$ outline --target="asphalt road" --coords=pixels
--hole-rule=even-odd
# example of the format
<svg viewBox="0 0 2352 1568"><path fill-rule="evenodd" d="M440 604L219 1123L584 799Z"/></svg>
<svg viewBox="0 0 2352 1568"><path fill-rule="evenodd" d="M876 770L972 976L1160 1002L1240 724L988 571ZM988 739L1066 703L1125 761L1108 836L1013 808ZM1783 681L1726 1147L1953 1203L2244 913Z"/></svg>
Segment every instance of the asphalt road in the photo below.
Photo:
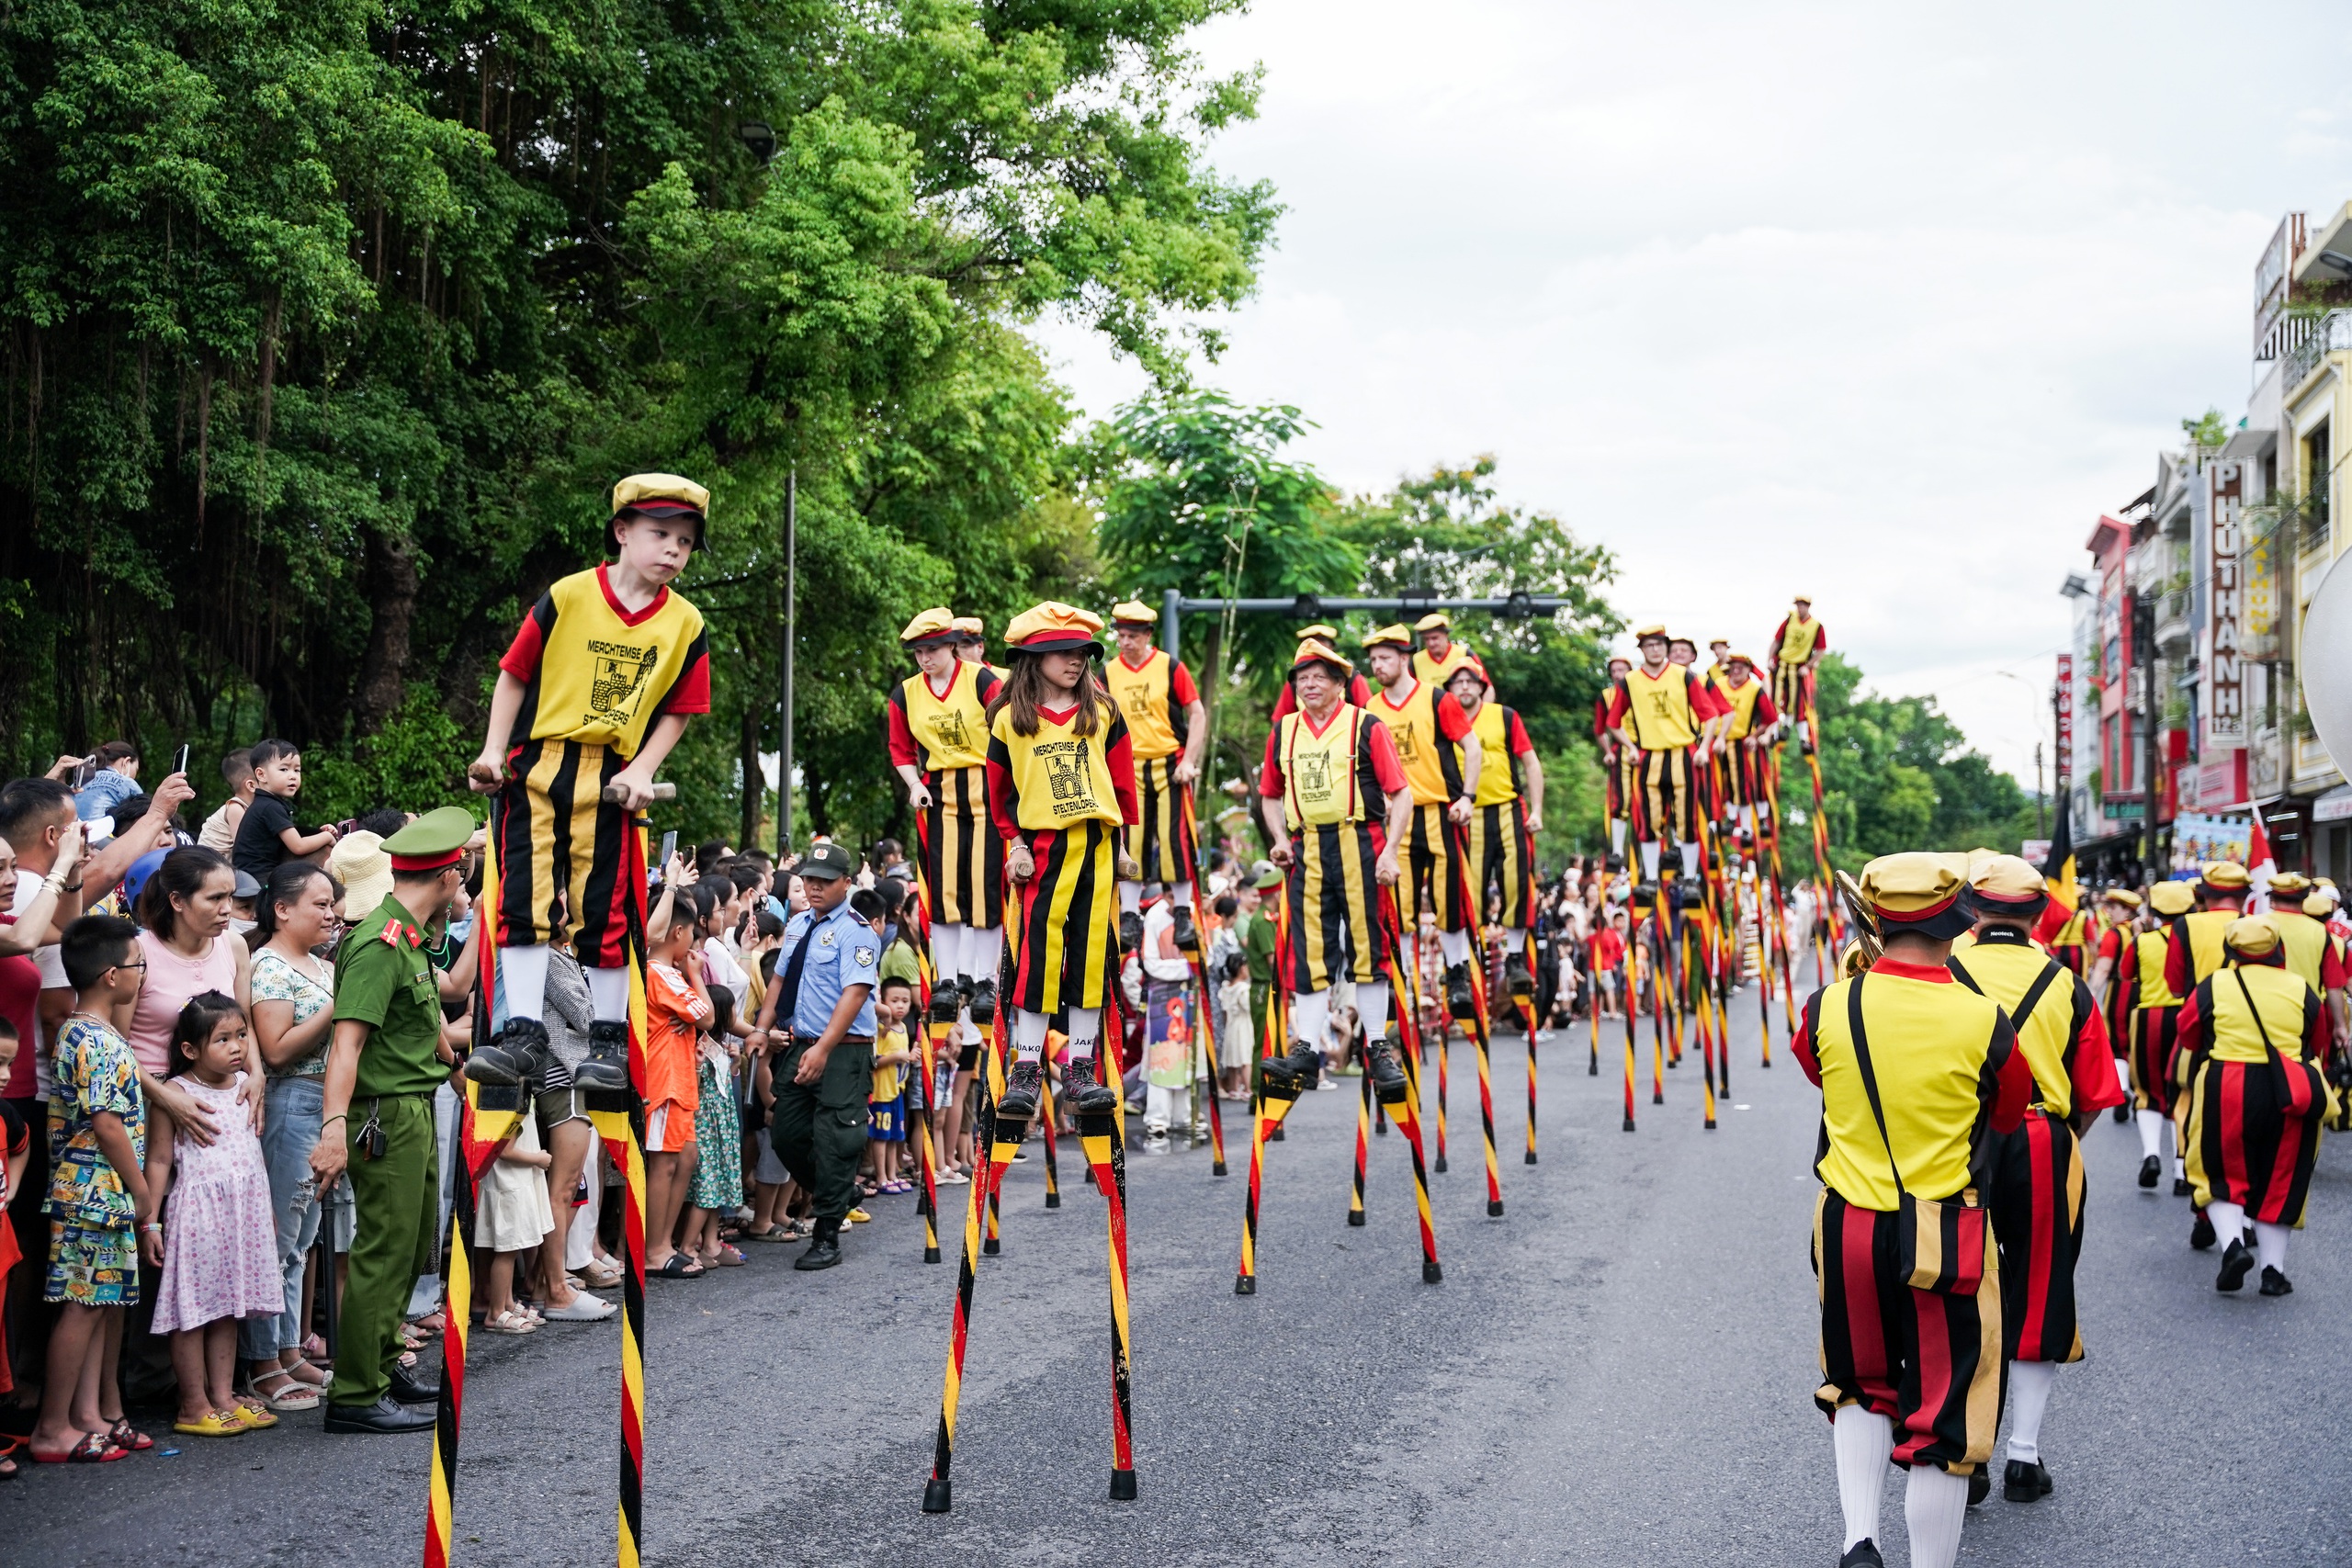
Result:
<svg viewBox="0 0 2352 1568"><path fill-rule="evenodd" d="M922 1515L956 1267L920 1264L921 1228L906 1199L885 1201L831 1273L795 1275L789 1247L755 1247L750 1267L650 1289L646 1561L658 1564L1214 1564L1834 1563L1840 1528L1827 1432L1814 1406L1815 1311L1807 1252L1817 1101L1773 1029L1774 1068L1760 1072L1751 992L1718 1131L1702 1132L1697 1058L1667 1076L1668 1104L1649 1104L1646 1029L1637 1134L1620 1131L1623 1033L1604 1042L1601 1077L1588 1077L1583 1032L1544 1043L1541 1164L1523 1165L1524 1041L1498 1046L1495 1075L1505 1216L1487 1217L1471 1050L1455 1043L1450 1172L1432 1179L1444 1282L1421 1282L1407 1156L1395 1135L1374 1145L1366 1227L1345 1226L1356 1095L1313 1095L1269 1152L1257 1295L1232 1293L1247 1173L1247 1134L1232 1118L1232 1176L1213 1179L1205 1151L1134 1159L1130 1179L1136 1501L1111 1504L1102 1208L1070 1168L1065 1207L1045 1212L1040 1162L1016 1165L1007 1185L1003 1256L985 1261L978 1282L951 1515ZM2294 1297L2217 1296L2211 1256L2188 1250L2186 1201L2136 1190L2137 1138L2104 1121L2089 1135L2084 1362L2063 1372L2042 1437L2057 1495L2030 1506L1993 1500L1970 1516L1963 1564L2320 1563L2352 1560L2352 1465L2342 1441L2352 1147L2329 1140L2290 1262ZM38 1470L0 1492L0 1561L28 1565L155 1561L406 1565L420 1561L428 1441L323 1437L310 1415L273 1431L101 1467ZM457 1509L458 1563L611 1562L618 1332L608 1323L475 1342ZM1899 1476L1889 1472L1889 1562L1903 1562Z"/></svg>

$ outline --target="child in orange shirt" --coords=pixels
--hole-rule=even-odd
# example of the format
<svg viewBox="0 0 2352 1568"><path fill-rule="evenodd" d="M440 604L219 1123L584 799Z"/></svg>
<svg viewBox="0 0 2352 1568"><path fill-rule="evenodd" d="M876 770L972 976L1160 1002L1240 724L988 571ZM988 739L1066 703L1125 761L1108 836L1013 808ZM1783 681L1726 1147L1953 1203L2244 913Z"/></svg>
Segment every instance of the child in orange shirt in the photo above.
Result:
<svg viewBox="0 0 2352 1568"><path fill-rule="evenodd" d="M648 1275L674 1279L701 1277L705 1268L673 1245L695 1146L698 1100L696 1035L713 1011L693 955L696 933L691 901L680 908L679 889L693 881L693 873L675 856L665 870L662 893L648 921L649 958L646 974L647 1034L645 1056L646 1264Z"/></svg>

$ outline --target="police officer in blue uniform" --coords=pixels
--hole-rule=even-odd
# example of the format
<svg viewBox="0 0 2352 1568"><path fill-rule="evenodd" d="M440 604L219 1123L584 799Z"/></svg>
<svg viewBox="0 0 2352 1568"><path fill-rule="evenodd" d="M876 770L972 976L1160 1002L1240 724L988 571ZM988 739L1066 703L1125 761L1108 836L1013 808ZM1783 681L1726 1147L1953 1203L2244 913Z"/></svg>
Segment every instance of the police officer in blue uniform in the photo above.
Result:
<svg viewBox="0 0 2352 1568"><path fill-rule="evenodd" d="M814 1201L815 1233L811 1247L794 1264L797 1270L825 1269L842 1262L839 1233L855 1199L855 1175L865 1143L881 943L872 926L850 909L849 894L855 860L844 847L830 843L814 846L799 867L810 908L788 922L783 940L784 965L766 997L757 1026L789 1031L789 1043L773 1055L772 1077L775 1103L769 1135L778 1157Z"/></svg>

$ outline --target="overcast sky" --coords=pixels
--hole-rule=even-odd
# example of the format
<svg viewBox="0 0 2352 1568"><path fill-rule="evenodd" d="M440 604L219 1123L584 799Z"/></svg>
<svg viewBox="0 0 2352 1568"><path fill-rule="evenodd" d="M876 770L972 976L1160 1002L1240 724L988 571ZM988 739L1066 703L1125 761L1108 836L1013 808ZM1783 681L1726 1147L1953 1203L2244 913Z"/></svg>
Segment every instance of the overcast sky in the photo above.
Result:
<svg viewBox="0 0 2352 1568"><path fill-rule="evenodd" d="M1226 321L1233 346L1202 378L1246 400L1295 403L1321 426L1299 452L1349 491L1491 451L1508 500L1558 513L1620 557L1619 609L1761 651L1791 593L1807 588L1832 637L1885 693L1933 693L1978 746L2029 784L2067 609L2056 592L2098 515L2144 491L2181 418L2217 404L2234 423L2249 389L2253 265L2284 210L2328 214L2352 195L2352 17L2323 6L2008 5L1947 6L1265 0L1201 35L1210 65L1266 64L1262 117L1213 144L1223 173L1273 181L1288 208L1255 301ZM1098 417L1137 391L1143 378L1075 331L1048 324L1042 335L1080 406Z"/></svg>

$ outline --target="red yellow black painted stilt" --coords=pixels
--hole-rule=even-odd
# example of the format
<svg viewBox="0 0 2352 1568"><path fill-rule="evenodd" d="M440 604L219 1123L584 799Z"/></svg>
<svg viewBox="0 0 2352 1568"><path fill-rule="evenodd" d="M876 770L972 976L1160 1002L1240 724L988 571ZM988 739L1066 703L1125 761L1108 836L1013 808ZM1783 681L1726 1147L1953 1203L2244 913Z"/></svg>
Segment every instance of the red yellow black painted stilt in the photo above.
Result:
<svg viewBox="0 0 2352 1568"><path fill-rule="evenodd" d="M944 1513L951 1509L953 1452L984 1213L1026 1130L1025 1123L1001 1120L995 1112L1003 1080L1001 1021L997 1039L985 1047L985 1069L978 1093L978 1113L975 1127L975 1147L980 1154L967 1212L940 1417L935 1438L933 1468L921 1505L925 1513Z"/></svg>
<svg viewBox="0 0 2352 1568"><path fill-rule="evenodd" d="M1351 1228L1364 1225L1364 1200L1366 1168L1368 1158L1373 1118L1373 1076L1366 1063L1361 1075L1359 1112L1356 1130L1355 1155L1350 1208L1346 1222Z"/></svg>
<svg viewBox="0 0 2352 1568"><path fill-rule="evenodd" d="M1057 1153L1057 1121L1051 1073L1047 1072L1040 1080L1039 1124L1042 1134L1046 1183L1044 1208L1056 1209L1061 1206Z"/></svg>

